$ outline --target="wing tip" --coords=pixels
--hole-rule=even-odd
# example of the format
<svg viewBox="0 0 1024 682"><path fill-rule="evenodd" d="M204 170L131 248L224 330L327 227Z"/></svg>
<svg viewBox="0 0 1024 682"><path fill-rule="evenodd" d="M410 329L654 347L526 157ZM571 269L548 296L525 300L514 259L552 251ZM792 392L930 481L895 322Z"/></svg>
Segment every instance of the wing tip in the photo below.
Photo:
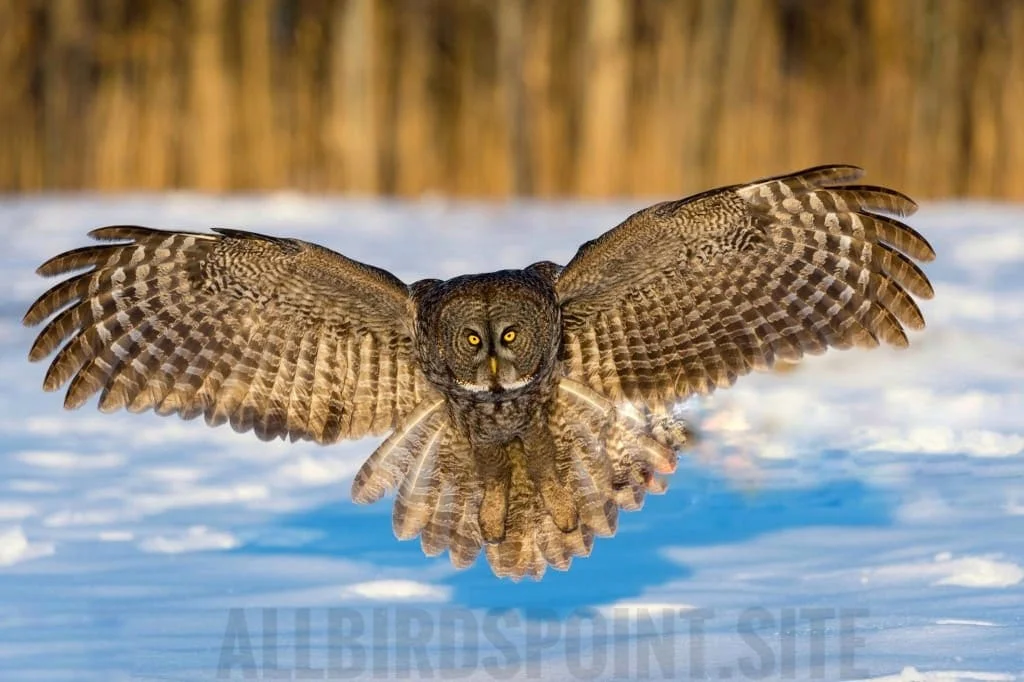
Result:
<svg viewBox="0 0 1024 682"><path fill-rule="evenodd" d="M48 278L66 274L74 271L90 267L92 265L76 263L74 260L75 251L68 251L57 255L50 258L38 266L34 271L37 276Z"/></svg>
<svg viewBox="0 0 1024 682"><path fill-rule="evenodd" d="M746 184L754 186L758 186L766 183L790 180L798 180L806 183L810 188L824 188L837 186L854 181L866 175L865 169L855 164L837 163L839 164L821 164L797 170L762 178Z"/></svg>
<svg viewBox="0 0 1024 682"><path fill-rule="evenodd" d="M843 177L856 178L862 177L866 174L866 170L860 165L849 163L830 163L828 164L822 164L811 167L792 173L792 175L810 175L821 174L842 175Z"/></svg>
<svg viewBox="0 0 1024 682"><path fill-rule="evenodd" d="M133 240L152 231L150 228L134 225L112 225L95 228L87 232L87 236L97 241Z"/></svg>
<svg viewBox="0 0 1024 682"><path fill-rule="evenodd" d="M365 474L360 470L356 475L350 488L350 498L353 503L363 505L373 504L381 499L387 491L383 486L370 486L373 476Z"/></svg>
<svg viewBox="0 0 1024 682"><path fill-rule="evenodd" d="M63 408L70 411L79 409L86 403L93 393L89 391L74 391L73 388L68 390L63 402Z"/></svg>
<svg viewBox="0 0 1024 682"><path fill-rule="evenodd" d="M30 349L27 357L29 362L33 362L33 363L41 361L49 355L51 351L44 348L41 344L41 334Z"/></svg>
<svg viewBox="0 0 1024 682"><path fill-rule="evenodd" d="M36 326L42 322L46 317L39 314L38 308L39 298L33 303L32 303L21 319L22 326L27 327L31 327ZM30 361L32 354L30 350Z"/></svg>

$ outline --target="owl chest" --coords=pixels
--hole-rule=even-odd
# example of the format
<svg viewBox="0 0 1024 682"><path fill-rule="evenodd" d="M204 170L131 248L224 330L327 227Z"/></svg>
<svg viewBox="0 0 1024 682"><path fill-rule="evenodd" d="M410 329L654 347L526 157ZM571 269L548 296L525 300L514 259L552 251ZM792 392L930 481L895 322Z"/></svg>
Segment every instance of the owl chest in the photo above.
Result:
<svg viewBox="0 0 1024 682"><path fill-rule="evenodd" d="M518 397L501 401L484 401L458 396L449 397L449 407L451 419L460 429L469 441L476 445L499 444L507 443L528 433L539 420L546 420L549 407L543 397L535 395L523 395Z"/></svg>

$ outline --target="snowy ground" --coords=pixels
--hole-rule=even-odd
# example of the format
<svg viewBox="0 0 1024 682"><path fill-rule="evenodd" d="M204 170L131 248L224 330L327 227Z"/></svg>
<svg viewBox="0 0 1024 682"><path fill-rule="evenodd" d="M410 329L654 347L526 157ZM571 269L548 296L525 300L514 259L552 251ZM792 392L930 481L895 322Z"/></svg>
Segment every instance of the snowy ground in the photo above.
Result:
<svg viewBox="0 0 1024 682"><path fill-rule="evenodd" d="M909 351L833 352L785 373L750 376L712 399L687 405L704 438L672 479L670 491L622 520L617 538L598 540L592 556L537 583L498 582L482 562L462 573L390 534L390 501L359 508L347 501L349 479L375 440L323 448L308 444L261 443L253 437L174 418L61 410L61 396L39 390L45 367L25 361L34 332L19 324L26 305L48 285L31 273L36 265L59 250L81 245L88 228L124 222L188 228L235 226L318 241L352 257L392 269L404 280L518 266L543 258L566 262L578 244L611 226L635 206L575 205L388 204L281 196L222 200L186 195L108 199L7 199L0 201L5 290L0 293L0 433L0 680L94 680L311 679L399 675L488 679L654 677L733 679L1015 680L1024 672L1024 208L968 204L927 205L911 222L932 241L940 257L928 267L937 297L922 306L930 328L912 337Z"/></svg>

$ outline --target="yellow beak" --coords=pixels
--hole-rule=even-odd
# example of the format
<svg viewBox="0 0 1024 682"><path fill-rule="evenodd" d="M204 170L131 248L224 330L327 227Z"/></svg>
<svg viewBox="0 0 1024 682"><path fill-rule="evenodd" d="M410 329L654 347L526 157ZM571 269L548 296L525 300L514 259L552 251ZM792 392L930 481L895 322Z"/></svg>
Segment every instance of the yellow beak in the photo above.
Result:
<svg viewBox="0 0 1024 682"><path fill-rule="evenodd" d="M498 362L496 356L489 356L489 362L490 370L493 376L497 376L498 366Z"/></svg>

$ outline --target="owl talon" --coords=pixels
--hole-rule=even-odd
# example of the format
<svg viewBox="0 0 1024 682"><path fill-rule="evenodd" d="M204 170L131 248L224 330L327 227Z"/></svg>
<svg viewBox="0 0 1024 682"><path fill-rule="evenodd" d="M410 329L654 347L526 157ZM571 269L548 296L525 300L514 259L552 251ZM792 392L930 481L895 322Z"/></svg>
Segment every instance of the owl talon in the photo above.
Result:
<svg viewBox="0 0 1024 682"><path fill-rule="evenodd" d="M542 497L549 514L559 530L566 533L574 531L578 526L579 518L576 506L563 488L551 486L542 489Z"/></svg>
<svg viewBox="0 0 1024 682"><path fill-rule="evenodd" d="M551 516L556 526L564 533L569 533L575 531L579 524L579 519L577 514L573 513L571 517L563 518L561 520L555 516Z"/></svg>
<svg viewBox="0 0 1024 682"><path fill-rule="evenodd" d="M560 531L567 533L575 531L579 524L579 517L574 507L557 511L551 514L552 519ZM549 506L549 512L551 511Z"/></svg>
<svg viewBox="0 0 1024 682"><path fill-rule="evenodd" d="M508 504L508 494L509 490L507 480L493 478L486 481L482 502L479 510L478 519L482 537L484 541L491 544L500 542L504 539L506 532L506 519Z"/></svg>

